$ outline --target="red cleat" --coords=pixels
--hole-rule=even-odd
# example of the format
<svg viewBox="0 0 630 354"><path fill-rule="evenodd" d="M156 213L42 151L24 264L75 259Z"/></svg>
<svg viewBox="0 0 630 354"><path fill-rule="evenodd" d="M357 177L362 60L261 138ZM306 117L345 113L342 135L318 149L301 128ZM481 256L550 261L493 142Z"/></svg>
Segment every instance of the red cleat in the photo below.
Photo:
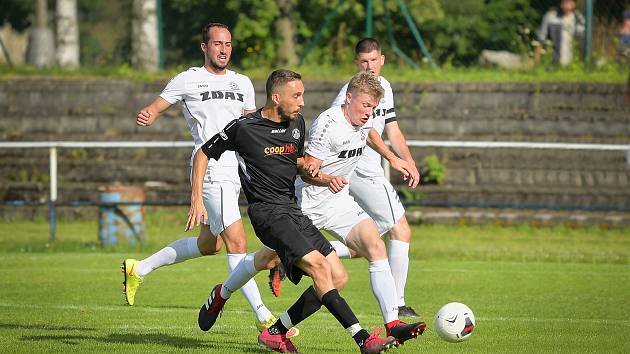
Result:
<svg viewBox="0 0 630 354"><path fill-rule="evenodd" d="M397 339L389 335L387 338L379 338L380 329L375 329L371 335L364 341L360 347L360 352L363 354L372 354L383 353L396 346L397 342Z"/></svg>
<svg viewBox="0 0 630 354"><path fill-rule="evenodd" d="M295 346L290 339L286 338L286 335L282 334L271 334L268 329L266 329L258 335L258 343L263 346L274 351L284 353L299 353L298 349Z"/></svg>
<svg viewBox="0 0 630 354"><path fill-rule="evenodd" d="M283 264L279 264L271 269L269 275L269 285L272 292L275 297L279 297L281 294L281 282L286 278L286 274L282 265Z"/></svg>

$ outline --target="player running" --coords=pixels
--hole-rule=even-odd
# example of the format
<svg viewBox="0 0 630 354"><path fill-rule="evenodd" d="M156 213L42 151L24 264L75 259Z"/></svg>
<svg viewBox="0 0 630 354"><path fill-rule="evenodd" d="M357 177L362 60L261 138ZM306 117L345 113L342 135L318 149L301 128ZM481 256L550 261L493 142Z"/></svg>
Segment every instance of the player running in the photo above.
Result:
<svg viewBox="0 0 630 354"><path fill-rule="evenodd" d="M367 212L376 224L380 234L383 235L389 231L390 237L388 259L396 287L399 316L418 317L416 311L405 303L404 293L409 265L409 246L411 238L411 230L406 218L404 208L393 186L384 176L384 171L381 165L381 156L370 147L366 147L349 181L349 192L362 209ZM385 93L375 110L372 123L372 127L381 135L385 131L394 151L401 158L407 162L411 176L409 186L415 188L420 176L406 142L405 138L398 125L394 107L394 97L390 83L380 74L385 58L381 53L379 42L372 38L364 38L358 42L355 48L356 62L359 70L368 71L378 78L381 85L384 89ZM340 241L332 241L339 258L357 256L356 252L352 251ZM344 103L348 84L345 84L331 106L339 106Z"/></svg>
<svg viewBox="0 0 630 354"><path fill-rule="evenodd" d="M176 102L180 102L182 111L190 129L195 145L193 156L205 141L224 128L227 123L245 114L255 111L255 95L253 85L248 77L227 69L231 58L232 48L231 34L227 26L219 23L210 23L202 29L201 50L204 55L204 66L191 68L175 76L161 93L153 102L138 113L136 122L138 126L145 127L153 124L160 114ZM126 259L121 266L124 274L123 291L127 303L133 306L138 288L148 274L156 269L206 255L215 255L220 249L223 241L227 250L228 267L231 271L246 255L247 246L245 233L238 205L240 186L237 169L238 163L236 156L233 152L227 152L219 159L208 164L203 183L203 201L211 217L204 219L198 236L178 239L159 251L142 260ZM256 284L253 278L241 288L241 292L255 313L257 319L256 324L260 331L274 323L276 319L264 304ZM298 335L297 329L292 329L290 336Z"/></svg>
<svg viewBox="0 0 630 354"><path fill-rule="evenodd" d="M376 224L381 236L388 232L390 237L388 258L398 297L398 316L419 317L412 307L406 305L404 294L409 265L409 246L411 238L411 230L407 221L404 208L393 186L384 176L384 171L381 165L381 156L367 145L364 149L354 172L350 177L349 192L362 209L367 212ZM411 183L419 181L420 176L403 134L396 120L393 92L390 83L380 74L385 58L381 51L379 42L371 37L359 40L355 48L355 62L360 70L369 72L377 77L385 92L374 112L372 127L381 135L385 131L393 149L399 157L407 162L411 176L409 180L411 188L416 186ZM284 276L282 267L275 267L270 273L270 286L274 295L280 296L280 282ZM357 257L358 254L339 241L330 241L339 257L346 258ZM344 105L348 83L346 82L333 102L332 106Z"/></svg>
<svg viewBox="0 0 630 354"><path fill-rule="evenodd" d="M345 284L347 274L329 242L300 210L295 201L295 180L298 169L298 159L303 155L304 147L305 123L299 112L304 104L304 87L299 74L286 70L276 70L269 77L266 84L267 100L264 108L229 123L222 131L211 138L195 154L193 172L193 186L187 230L208 216L202 201L202 180L209 158L219 159L226 150L238 152L240 166L239 174L249 204L248 213L257 236L265 246L277 252L290 280L297 284L305 273L312 278L313 283L276 323L260 334L258 338L259 343L275 351L297 353L297 348L286 336L288 329L310 316L324 305L356 342L362 353L378 353L393 347L397 340L393 337L381 338L370 334L361 327L358 320L337 289ZM199 314L199 326L206 331L214 324L226 301L236 289L219 283L212 290L206 304L201 307ZM229 277L234 278L246 262L252 263L254 254L247 256Z"/></svg>
<svg viewBox="0 0 630 354"><path fill-rule="evenodd" d="M412 186L418 185L417 174L412 173L407 162L395 156L385 145L379 135L371 126L372 116L384 93L377 77L367 71L361 71L352 78L348 84L343 105L331 107L316 118L309 132L309 143L306 149L304 166L306 170L315 173L321 169L324 174L338 176L330 182L332 188L328 188L306 183L301 179L296 180L296 194L303 213L309 217L317 228L326 230L367 260L372 292L378 301L388 335L395 336L400 344L423 333L426 326L424 322L407 324L399 320L397 299L395 283L387 257L386 248L375 223L365 211L354 200L346 186L352 175L359 160L365 152L366 142L369 140L378 153L387 158L395 169L402 172Z"/></svg>

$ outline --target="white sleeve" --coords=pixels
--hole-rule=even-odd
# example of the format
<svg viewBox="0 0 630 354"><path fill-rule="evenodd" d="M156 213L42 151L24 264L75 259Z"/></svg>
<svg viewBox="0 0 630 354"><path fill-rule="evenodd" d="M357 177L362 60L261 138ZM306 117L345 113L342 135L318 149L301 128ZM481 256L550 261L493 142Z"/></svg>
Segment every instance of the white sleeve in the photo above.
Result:
<svg viewBox="0 0 630 354"><path fill-rule="evenodd" d="M341 89L336 97L333 101L331 105L331 107L336 106L341 106L345 101L346 93L348 85L348 83L346 83Z"/></svg>
<svg viewBox="0 0 630 354"><path fill-rule="evenodd" d="M305 153L323 161L330 155L331 147L330 138L330 133L326 131L332 119L328 116L320 115L313 123L309 131L309 141Z"/></svg>
<svg viewBox="0 0 630 354"><path fill-rule="evenodd" d="M251 81L248 77L244 76L245 80L245 93L246 95L244 105L245 103L245 110L256 110L255 94L255 90Z"/></svg>
<svg viewBox="0 0 630 354"><path fill-rule="evenodd" d="M169 81L169 82L160 95L162 98L171 104L173 104L183 99L185 94L186 94L185 85L184 73L180 73Z"/></svg>
<svg viewBox="0 0 630 354"><path fill-rule="evenodd" d="M394 105L394 97L392 88L388 84L388 86L385 90L385 97L386 103L384 109L385 107L385 122L386 124L392 121L396 121L396 115Z"/></svg>

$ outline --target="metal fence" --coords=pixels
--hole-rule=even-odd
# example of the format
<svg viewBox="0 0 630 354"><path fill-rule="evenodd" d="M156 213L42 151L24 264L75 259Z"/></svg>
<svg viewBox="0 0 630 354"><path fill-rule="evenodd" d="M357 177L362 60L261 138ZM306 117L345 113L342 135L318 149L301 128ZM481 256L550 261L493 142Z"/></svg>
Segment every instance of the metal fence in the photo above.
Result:
<svg viewBox="0 0 630 354"><path fill-rule="evenodd" d="M0 142L0 149L49 149L49 198L48 203L50 214L50 238L54 241L56 228L55 215L55 208L57 200L58 190L57 153L58 149L71 148L184 148L190 149L195 145L191 141L146 141L134 142L114 141L110 142L88 141L66 141L26 142ZM610 151L624 151L630 155L630 146L618 144L595 144L561 143L521 142L495 141L422 141L410 140L406 143L411 147L463 148L488 149L532 149L565 150ZM383 159L383 166L388 180L390 179L388 162ZM150 205L156 204L169 205L168 203L163 203L144 202ZM14 202L13 205L21 205ZM135 202L129 204L139 204Z"/></svg>

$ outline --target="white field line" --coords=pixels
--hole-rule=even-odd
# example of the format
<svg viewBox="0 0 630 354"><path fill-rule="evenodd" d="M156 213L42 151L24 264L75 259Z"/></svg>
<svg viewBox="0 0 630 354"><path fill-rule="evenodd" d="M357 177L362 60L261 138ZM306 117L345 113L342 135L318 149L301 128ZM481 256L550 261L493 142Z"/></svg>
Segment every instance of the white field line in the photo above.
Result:
<svg viewBox="0 0 630 354"><path fill-rule="evenodd" d="M179 312L192 313L199 311L195 308L143 307L135 307L131 308L125 305L115 306L117 305L106 306L100 305L90 306L68 305L21 304L17 303L0 303L0 307L11 308L45 309L60 310L81 310L104 311L139 311L157 313ZM477 321L486 322L504 322L508 321L515 322L539 322L537 323L552 322L587 323L613 325L621 325L630 326L630 320L611 319L599 318L588 318L584 319L576 318L551 318L529 317L477 317ZM141 325L137 326L124 325L129 328L144 328L149 329L153 328L157 329L166 328L184 328L181 326L145 326ZM251 311L239 310L227 310L223 312L227 315L233 314L236 315L251 314ZM381 317L377 314L355 313L358 317L379 319ZM317 313L313 316L322 317L328 317L331 315L324 313ZM123 326L115 327L116 328L128 328ZM189 326L193 329L197 326Z"/></svg>

